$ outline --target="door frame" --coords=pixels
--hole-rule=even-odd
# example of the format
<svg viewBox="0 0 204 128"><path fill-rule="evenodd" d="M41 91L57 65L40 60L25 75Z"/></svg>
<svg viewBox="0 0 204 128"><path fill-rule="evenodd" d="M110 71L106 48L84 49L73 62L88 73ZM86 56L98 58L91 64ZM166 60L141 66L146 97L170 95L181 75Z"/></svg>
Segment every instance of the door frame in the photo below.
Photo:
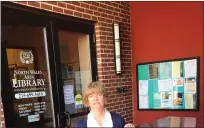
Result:
<svg viewBox="0 0 204 128"><path fill-rule="evenodd" d="M50 66L50 70L53 94L54 108L56 127L62 127L67 125L63 117L58 120L58 115L59 117L63 116L62 114L65 110L64 102L63 87L58 86L62 84L61 73L60 54L58 34L58 30L64 30L76 32L84 33L89 35L90 49L90 53L92 73L92 81L96 81L98 77L97 67L96 48L95 33L95 29L94 24L97 22L93 21L79 18L70 16L65 16L65 15L52 12L45 11L43 10L16 4L11 2L1 2L2 10L2 25L10 25L26 24L30 25L39 26L46 28L47 45L49 61ZM5 121L7 128L11 122L13 123L12 119L8 119L6 115L7 114L7 110L4 106L5 110ZM2 85L8 84L9 78L8 70L3 71L8 74L4 76L8 78L2 79ZM72 117L76 117L88 114L84 112L70 115ZM4 68L8 68L6 66L7 60L1 61L5 63ZM4 103L4 94L2 100ZM6 46L2 47L6 49ZM4 90L3 86L1 90ZM14 13L17 15L12 15ZM7 14L11 14L10 16Z"/></svg>

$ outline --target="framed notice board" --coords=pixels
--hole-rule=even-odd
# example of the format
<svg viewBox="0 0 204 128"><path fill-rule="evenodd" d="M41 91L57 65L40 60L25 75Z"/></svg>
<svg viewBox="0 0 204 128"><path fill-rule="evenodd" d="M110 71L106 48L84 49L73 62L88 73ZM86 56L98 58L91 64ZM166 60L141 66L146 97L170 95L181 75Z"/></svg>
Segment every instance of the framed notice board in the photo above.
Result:
<svg viewBox="0 0 204 128"><path fill-rule="evenodd" d="M198 95L199 75L199 57L192 57L190 58L186 58L170 60L158 61L152 62L140 63L136 64L136 69L137 91L137 109L140 110L181 110L179 111L187 110L198 111L199 102L198 98L199 94Z"/></svg>

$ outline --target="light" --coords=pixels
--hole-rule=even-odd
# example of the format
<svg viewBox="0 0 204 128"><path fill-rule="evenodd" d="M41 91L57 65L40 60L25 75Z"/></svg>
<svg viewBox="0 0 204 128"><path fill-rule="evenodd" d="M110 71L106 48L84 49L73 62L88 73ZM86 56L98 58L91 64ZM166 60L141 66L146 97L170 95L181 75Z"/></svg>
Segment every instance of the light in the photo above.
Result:
<svg viewBox="0 0 204 128"><path fill-rule="evenodd" d="M114 33L114 39L115 53L115 73L118 74L122 73L121 66L121 61L120 46L120 39L119 28L119 24L118 23L114 23L113 25Z"/></svg>

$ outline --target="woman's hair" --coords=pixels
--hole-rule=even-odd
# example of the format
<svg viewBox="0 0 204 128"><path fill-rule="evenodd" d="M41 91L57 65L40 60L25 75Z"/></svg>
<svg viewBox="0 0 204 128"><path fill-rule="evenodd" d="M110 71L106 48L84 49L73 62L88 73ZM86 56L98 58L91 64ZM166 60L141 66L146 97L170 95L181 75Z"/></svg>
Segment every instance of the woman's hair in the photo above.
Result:
<svg viewBox="0 0 204 128"><path fill-rule="evenodd" d="M88 96L94 93L101 93L103 96L105 101L104 102L104 106L106 104L108 95L107 96L107 91L106 93L105 88L102 83L98 82L91 82L86 88L84 94L83 98L84 96L84 104L86 107L90 107L89 106Z"/></svg>

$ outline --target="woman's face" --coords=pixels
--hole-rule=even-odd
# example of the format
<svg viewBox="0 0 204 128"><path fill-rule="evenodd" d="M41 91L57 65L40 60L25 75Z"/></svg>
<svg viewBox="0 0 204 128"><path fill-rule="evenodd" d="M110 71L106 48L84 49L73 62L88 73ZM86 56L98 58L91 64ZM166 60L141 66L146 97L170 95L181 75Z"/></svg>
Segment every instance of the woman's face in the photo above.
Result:
<svg viewBox="0 0 204 128"><path fill-rule="evenodd" d="M100 93L92 93L94 94L90 94L88 97L89 107L92 109L97 109L104 108L104 98L102 94Z"/></svg>

